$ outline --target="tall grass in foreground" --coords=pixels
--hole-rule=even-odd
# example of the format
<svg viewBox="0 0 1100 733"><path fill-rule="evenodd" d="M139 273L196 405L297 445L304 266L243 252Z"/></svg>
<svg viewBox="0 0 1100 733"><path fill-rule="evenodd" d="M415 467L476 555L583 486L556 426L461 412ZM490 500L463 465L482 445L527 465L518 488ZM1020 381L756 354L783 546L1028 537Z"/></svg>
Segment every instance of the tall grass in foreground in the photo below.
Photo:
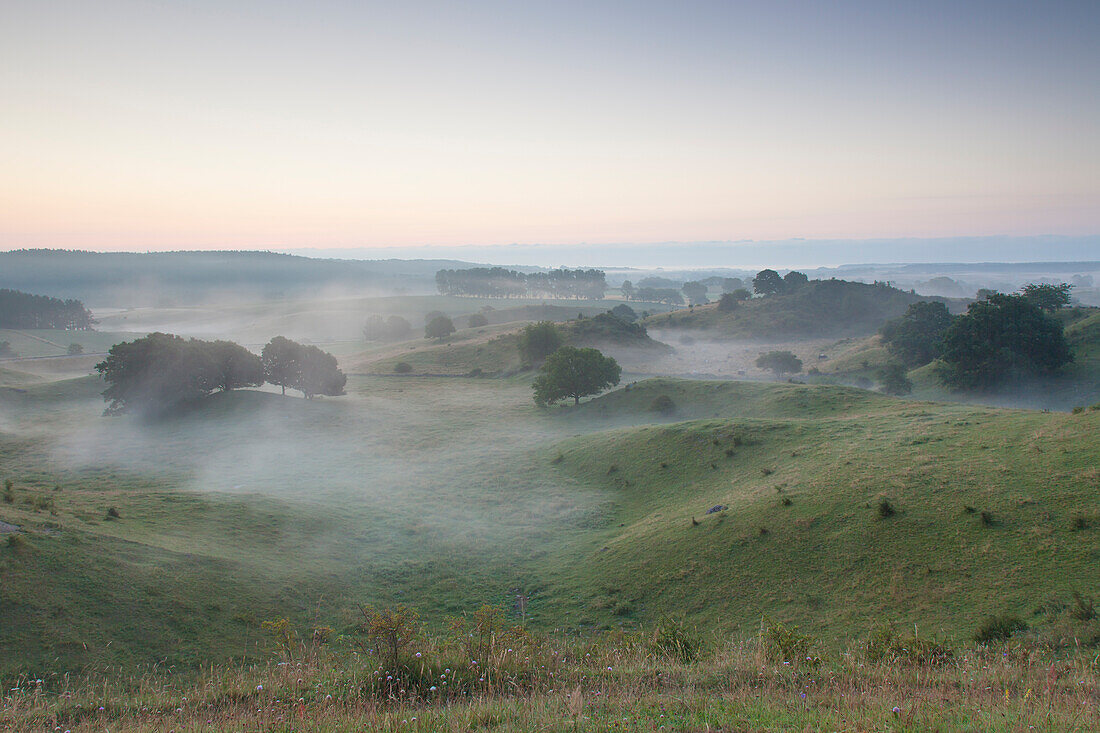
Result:
<svg viewBox="0 0 1100 733"><path fill-rule="evenodd" d="M104 670L77 678L23 679L2 694L0 730L107 731L456 731L485 728L501 731L566 730L1048 730L1100 730L1100 660L1095 650L1059 656L1034 643L1015 641L963 649L901 635L888 627L876 629L867 641L842 654L814 654L813 640L779 624L762 625L761 636L746 640L714 640L695 655L683 651L696 640L668 641L690 632L672 627L647 634L610 634L589 638L533 638L520 629L488 627L476 618L444 639L420 634L402 650L398 665L386 661L393 651L325 644L323 636L281 647L278 658L264 665L211 667L181 676L169 671Z"/></svg>

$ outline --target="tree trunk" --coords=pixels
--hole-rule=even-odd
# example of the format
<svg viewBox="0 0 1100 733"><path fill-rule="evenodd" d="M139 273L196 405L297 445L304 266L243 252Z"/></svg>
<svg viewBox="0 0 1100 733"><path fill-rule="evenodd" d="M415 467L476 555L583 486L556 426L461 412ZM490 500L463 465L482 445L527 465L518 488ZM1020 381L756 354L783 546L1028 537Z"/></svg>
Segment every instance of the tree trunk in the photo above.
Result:
<svg viewBox="0 0 1100 733"><path fill-rule="evenodd" d="M282 392L282 396L285 396L285 392L286 388L285 385L280 385L281 387Z"/></svg>
<svg viewBox="0 0 1100 733"><path fill-rule="evenodd" d="M579 405L579 396L575 395L574 394L575 406Z"/></svg>

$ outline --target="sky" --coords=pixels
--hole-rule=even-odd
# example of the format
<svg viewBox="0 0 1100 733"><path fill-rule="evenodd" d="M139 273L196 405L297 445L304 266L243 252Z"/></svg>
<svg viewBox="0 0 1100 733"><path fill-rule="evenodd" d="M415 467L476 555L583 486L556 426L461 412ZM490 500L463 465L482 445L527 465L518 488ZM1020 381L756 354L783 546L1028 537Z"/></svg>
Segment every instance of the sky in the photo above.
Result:
<svg viewBox="0 0 1100 733"><path fill-rule="evenodd" d="M0 2L0 249L55 247L104 250L368 248L520 244L582 247L602 244L789 239L863 239L1100 234L1100 2L1085 0L754 2L427 2L37 1Z"/></svg>

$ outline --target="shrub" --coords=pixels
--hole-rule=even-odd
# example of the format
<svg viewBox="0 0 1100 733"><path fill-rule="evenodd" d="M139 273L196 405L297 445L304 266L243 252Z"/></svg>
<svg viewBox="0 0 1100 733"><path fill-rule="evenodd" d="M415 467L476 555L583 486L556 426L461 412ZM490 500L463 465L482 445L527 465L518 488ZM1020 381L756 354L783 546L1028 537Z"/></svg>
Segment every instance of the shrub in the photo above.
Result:
<svg viewBox="0 0 1100 733"><path fill-rule="evenodd" d="M1091 525L1090 519L1083 514L1078 513L1073 516L1071 526L1074 531L1079 531L1088 529Z"/></svg>
<svg viewBox="0 0 1100 733"><path fill-rule="evenodd" d="M878 516L883 519L896 515L896 510L887 498L882 498L877 505Z"/></svg>
<svg viewBox="0 0 1100 733"><path fill-rule="evenodd" d="M663 394L655 397L650 406L650 411L666 415L673 413L675 410L675 405L672 399L668 396Z"/></svg>
<svg viewBox="0 0 1100 733"><path fill-rule="evenodd" d="M785 506L790 506L792 505L792 501L790 497L783 497L782 501L782 505Z"/></svg>
<svg viewBox="0 0 1100 733"><path fill-rule="evenodd" d="M936 666L948 663L954 658L955 652L949 645L936 639L923 639L913 634L900 635L893 624L881 624L872 628L865 645L865 653L868 660L873 663L890 663L907 662L915 664Z"/></svg>
<svg viewBox="0 0 1100 733"><path fill-rule="evenodd" d="M1086 408L1083 406L1076 406L1072 408L1072 414L1076 415L1083 414Z"/></svg>
<svg viewBox="0 0 1100 733"><path fill-rule="evenodd" d="M30 543L22 533L16 532L9 534L6 545L13 550L18 551L29 549Z"/></svg>
<svg viewBox="0 0 1100 733"><path fill-rule="evenodd" d="M1027 624L1015 615L1007 614L1003 615L990 615L980 624L973 637L977 643L988 643L1006 640L1019 631L1023 631L1028 628Z"/></svg>
<svg viewBox="0 0 1100 733"><path fill-rule="evenodd" d="M115 507L110 507L107 511L107 516L110 518L116 519L120 518L120 514L119 510Z"/></svg>
<svg viewBox="0 0 1100 733"><path fill-rule="evenodd" d="M773 661L786 662L792 665L805 664L817 665L821 660L812 652L817 640L809 635L800 633L797 626L788 626L764 616L762 623L761 638L766 656Z"/></svg>
<svg viewBox="0 0 1100 733"><path fill-rule="evenodd" d="M83 353L84 350L82 345L74 342L69 345L66 350L68 355L72 356L84 354Z"/></svg>
<svg viewBox="0 0 1100 733"><path fill-rule="evenodd" d="M1073 595L1074 604L1070 611L1071 618L1084 622L1089 621L1097 617L1093 599L1091 597L1087 598L1082 596L1074 590Z"/></svg>
<svg viewBox="0 0 1100 733"><path fill-rule="evenodd" d="M412 365L407 362L403 361L398 361L394 366L394 372L398 374L406 374L411 373L413 369Z"/></svg>
<svg viewBox="0 0 1100 733"><path fill-rule="evenodd" d="M989 512L984 510L980 512L980 519L982 526L987 527L992 527L994 524L994 520L993 515Z"/></svg>
<svg viewBox="0 0 1100 733"><path fill-rule="evenodd" d="M687 626L684 620L664 616L658 622L651 639L651 647L655 652L672 657L685 664L689 664L695 661L698 657L702 648L702 640L701 636L696 628Z"/></svg>
<svg viewBox="0 0 1100 733"><path fill-rule="evenodd" d="M3 502L10 504L14 503L15 498L14 493L14 482L10 479L6 479L4 482Z"/></svg>
<svg viewBox="0 0 1100 733"><path fill-rule="evenodd" d="M368 607L360 607L362 619L356 629L366 637L367 642L374 645L380 657L384 655L391 671L398 669L400 652L419 636L421 627L419 616L414 610L403 605L399 605L395 608L378 610Z"/></svg>
<svg viewBox="0 0 1100 733"><path fill-rule="evenodd" d="M468 327L475 328L483 327L488 325L488 320L485 315L478 313L468 316Z"/></svg>

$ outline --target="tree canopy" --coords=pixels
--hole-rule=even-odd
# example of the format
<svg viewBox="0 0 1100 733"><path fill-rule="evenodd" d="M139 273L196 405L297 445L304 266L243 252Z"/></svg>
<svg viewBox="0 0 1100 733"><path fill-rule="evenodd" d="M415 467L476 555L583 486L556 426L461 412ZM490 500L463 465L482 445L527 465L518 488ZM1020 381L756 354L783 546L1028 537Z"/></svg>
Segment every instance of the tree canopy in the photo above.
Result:
<svg viewBox="0 0 1100 733"><path fill-rule="evenodd" d="M595 348L579 348L564 345L549 356L532 385L535 403L543 407L571 396L577 405L581 397L595 394L619 383L621 368L613 358L605 356Z"/></svg>
<svg viewBox="0 0 1100 733"><path fill-rule="evenodd" d="M108 403L106 414L119 414L137 411L147 414L159 414L175 409L204 397L217 387L217 365L211 354L210 344L192 339L186 340L178 336L157 332L131 342L124 342L112 346L105 360L96 365L96 369L109 385L102 395Z"/></svg>
<svg viewBox="0 0 1100 733"><path fill-rule="evenodd" d="M992 387L1011 375L1040 375L1053 373L1074 359L1064 335L1062 325L1023 295L1008 295L996 293L984 300L971 303L966 315L956 318L943 334L940 362L936 370L942 382L952 389L983 389Z"/></svg>
<svg viewBox="0 0 1100 733"><path fill-rule="evenodd" d="M522 359L529 364L538 364L564 344L564 336L555 324L550 321L542 321L537 323L526 325L520 333L518 346Z"/></svg>
<svg viewBox="0 0 1100 733"><path fill-rule="evenodd" d="M343 395L346 377L338 367L335 357L314 346L306 346L281 336L276 336L264 347L260 356L266 381L281 387L284 396L287 388L299 389L308 400L317 395L336 396Z"/></svg>
<svg viewBox="0 0 1100 733"><path fill-rule="evenodd" d="M681 290L688 300L688 304L695 305L704 304L708 302L707 295L708 289L706 285L699 281L688 281L682 286Z"/></svg>
<svg viewBox="0 0 1100 733"><path fill-rule="evenodd" d="M1020 291L1024 298L1034 305L1047 312L1053 312L1069 304L1070 300L1070 291L1074 286L1065 282L1058 284L1027 284Z"/></svg>
<svg viewBox="0 0 1100 733"><path fill-rule="evenodd" d="M425 338L433 338L441 340L456 330L452 320L448 317L444 315L439 315L432 318L425 326Z"/></svg>
<svg viewBox="0 0 1100 733"><path fill-rule="evenodd" d="M775 270L769 269L764 269L757 274L753 280L753 292L760 295L769 295L776 294L782 291L784 283L782 279Z"/></svg>
<svg viewBox="0 0 1100 733"><path fill-rule="evenodd" d="M546 272L524 273L499 267L486 268L481 267L458 270L441 270L436 273L437 288L441 294L489 297L542 297L596 299L603 298L607 288L604 271L594 269L559 269Z"/></svg>
<svg viewBox="0 0 1100 733"><path fill-rule="evenodd" d="M910 305L905 314L884 324L880 330L880 334L891 353L905 365L917 366L929 363L938 356L943 335L952 322L952 317L943 303L936 301L920 301Z"/></svg>
<svg viewBox="0 0 1100 733"><path fill-rule="evenodd" d="M380 315L373 315L368 318L363 330L364 338L369 341L380 340L397 340L407 337L411 332L411 324L404 318L395 314L387 317Z"/></svg>
<svg viewBox="0 0 1100 733"><path fill-rule="evenodd" d="M775 374L777 378L784 374L801 372L803 366L802 361L789 351L773 351L760 355L757 359L755 363L757 367L770 370Z"/></svg>

